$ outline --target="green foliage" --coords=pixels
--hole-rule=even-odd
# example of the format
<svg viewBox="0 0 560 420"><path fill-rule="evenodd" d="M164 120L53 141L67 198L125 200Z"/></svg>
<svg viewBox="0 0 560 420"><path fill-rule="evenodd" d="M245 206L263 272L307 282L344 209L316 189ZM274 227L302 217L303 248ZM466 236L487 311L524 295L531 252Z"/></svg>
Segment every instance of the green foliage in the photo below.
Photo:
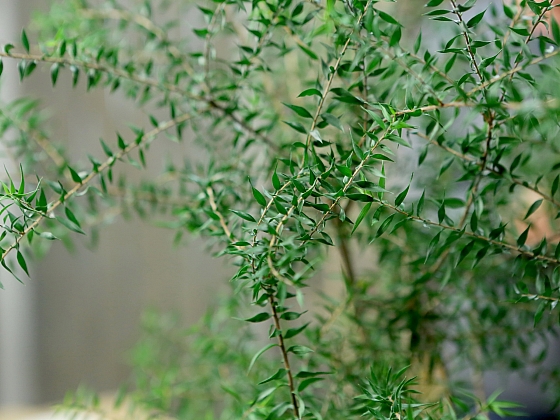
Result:
<svg viewBox="0 0 560 420"><path fill-rule="evenodd" d="M6 146L22 167L18 183L9 174L0 197L2 266L13 272L11 252L25 272L30 251L44 249L49 240L97 231L107 211L136 212L140 217L161 222L175 230L177 244L188 231L208 238L211 246L235 265L232 297L188 335L167 318L148 316L147 335L134 353L135 378L129 399L150 415L186 419L360 419L469 418L494 412L503 416L515 405L482 396L481 375L484 369L502 367L527 373L530 366L551 395L560 395L560 371L541 367L547 353L546 334L558 332L560 289L560 245L558 241L559 129L560 101L558 60L559 24L549 16L555 7L548 1L523 0L481 10L477 1L429 0L422 19L429 34L412 41L399 11L414 2L366 0L317 2L288 0L191 2L137 1L127 8L118 1L55 1L51 13L37 18L38 34L21 33L21 46L4 45L0 69L15 62L23 81L38 67L49 67L52 86L68 71L76 88L119 90L147 115L146 125L102 142L97 157L88 155L89 163L71 162L50 137L38 103L24 98L2 107L0 133L15 132L17 137ZM163 135L180 142L188 126L209 157L205 163L169 164L163 175L134 184L121 173L122 165L145 168L150 147L164 147ZM341 256L343 297L324 296L321 309L306 302L303 291L318 289L316 277L337 251ZM189 37L175 38L171 29L192 13L204 18ZM65 404L75 410L96 410L95 398L78 393ZM410 367L394 374L387 366ZM458 374L467 370L473 373L469 380ZM253 324L266 326L259 335ZM214 47L227 42L226 52Z"/></svg>

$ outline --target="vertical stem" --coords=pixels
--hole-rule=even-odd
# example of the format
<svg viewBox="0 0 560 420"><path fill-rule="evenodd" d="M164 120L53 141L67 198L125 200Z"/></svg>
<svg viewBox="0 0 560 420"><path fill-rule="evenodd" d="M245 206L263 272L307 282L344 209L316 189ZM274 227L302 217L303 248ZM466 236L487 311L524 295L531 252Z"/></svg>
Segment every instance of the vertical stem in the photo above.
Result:
<svg viewBox="0 0 560 420"><path fill-rule="evenodd" d="M300 418L298 405L295 390L294 380L293 377L287 352L284 341L283 335L281 331L280 322L279 317L277 312L276 303L273 296L269 294L269 302L271 306L274 323L275 327L278 332L278 342L282 355L284 365L287 372L289 388L295 417L298 419Z"/></svg>

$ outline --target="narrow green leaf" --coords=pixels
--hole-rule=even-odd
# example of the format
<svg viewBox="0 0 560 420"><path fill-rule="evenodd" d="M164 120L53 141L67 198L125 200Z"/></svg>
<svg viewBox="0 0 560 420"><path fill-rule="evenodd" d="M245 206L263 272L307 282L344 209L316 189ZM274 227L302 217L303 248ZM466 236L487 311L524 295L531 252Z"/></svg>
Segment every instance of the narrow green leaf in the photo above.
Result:
<svg viewBox="0 0 560 420"><path fill-rule="evenodd" d="M69 220L79 227L81 227L81 226L78 220L72 211L67 207L65 207L65 213Z"/></svg>
<svg viewBox="0 0 560 420"><path fill-rule="evenodd" d="M418 217L421 217L421 214L424 208L425 198L425 190L423 190L423 192L418 202L417 207L416 213Z"/></svg>
<svg viewBox="0 0 560 420"><path fill-rule="evenodd" d="M45 239L50 240L56 240L60 238L58 238L50 232L36 232L39 236Z"/></svg>
<svg viewBox="0 0 560 420"><path fill-rule="evenodd" d="M543 199L539 199L532 204L526 214L523 220L527 219L527 218L535 212L541 205L543 201Z"/></svg>
<svg viewBox="0 0 560 420"><path fill-rule="evenodd" d="M467 22L466 25L468 28L472 28L476 26L481 21L484 16L484 15L486 12L486 10L484 10L484 11L476 15Z"/></svg>
<svg viewBox="0 0 560 420"><path fill-rule="evenodd" d="M292 338L300 333L305 329L306 329L309 324L310 323L307 323L300 327L288 329L283 335L283 338L286 339Z"/></svg>
<svg viewBox="0 0 560 420"><path fill-rule="evenodd" d="M292 346L287 349L287 353L292 353L298 355L303 355L314 352L314 350L313 350L308 347L300 345L296 345Z"/></svg>
<svg viewBox="0 0 560 420"><path fill-rule="evenodd" d="M287 371L286 369L282 368L280 368L277 372L268 378L258 383L258 385L261 385L272 381L281 379L282 378L286 375Z"/></svg>
<svg viewBox="0 0 560 420"><path fill-rule="evenodd" d="M304 108L300 106L293 105L285 103L282 104L293 110L297 114L302 117L312 119L313 117L309 111L308 111Z"/></svg>
<svg viewBox="0 0 560 420"><path fill-rule="evenodd" d="M251 215L248 213L243 211L230 209L231 212L235 214L241 218L250 222L256 222L255 218Z"/></svg>
<svg viewBox="0 0 560 420"><path fill-rule="evenodd" d="M459 265L462 260L468 256L468 255L472 250L476 241L472 240L464 246L460 252L460 255L458 260L457 261L456 265Z"/></svg>
<svg viewBox="0 0 560 420"><path fill-rule="evenodd" d="M117 132L118 146L121 150L122 150L126 149L127 145L121 136Z"/></svg>
<svg viewBox="0 0 560 420"><path fill-rule="evenodd" d="M254 323L258 323L266 321L266 320L270 319L271 315L271 314L267 312L263 312L258 314L250 318L244 319L242 320L244 321Z"/></svg>
<svg viewBox="0 0 560 420"><path fill-rule="evenodd" d="M362 209L359 214L355 222L351 232L351 236L353 234L365 217L371 208L372 204L372 202L367 202Z"/></svg>
<svg viewBox="0 0 560 420"><path fill-rule="evenodd" d="M433 252L438 244L441 236L442 231L440 231L433 237L428 246L428 248L426 256L425 261L427 261L429 257Z"/></svg>
<svg viewBox="0 0 560 420"><path fill-rule="evenodd" d="M341 122L339 118L332 114L328 113L324 113L320 115L328 124L340 130L341 131L343 131L343 127Z"/></svg>
<svg viewBox="0 0 560 420"><path fill-rule="evenodd" d="M103 150L105 154L109 157L113 157L113 155L114 155L112 151L106 144L103 140L104 139L100 139L100 142Z"/></svg>
<svg viewBox="0 0 560 420"><path fill-rule="evenodd" d="M17 254L17 259L18 263L20 266L29 277L29 273L27 265L24 257L20 251L18 249Z"/></svg>
<svg viewBox="0 0 560 420"><path fill-rule="evenodd" d="M72 74L72 85L74 88L77 84L79 79L79 74L80 72L78 67L73 65L71 65L70 68L70 70Z"/></svg>
<svg viewBox="0 0 560 420"><path fill-rule="evenodd" d="M0 57L0 76L2 75L3 69L4 67L2 59Z"/></svg>
<svg viewBox="0 0 560 420"><path fill-rule="evenodd" d="M380 237L388 228L392 221L395 216L395 213L394 213L390 215L382 222L374 237L374 239Z"/></svg>
<svg viewBox="0 0 560 420"><path fill-rule="evenodd" d="M396 207L400 206L406 197L409 191L410 185L410 183L409 183L405 190L404 190L400 193L398 195L395 200L395 205ZM411 176L411 180L412 182L412 178Z"/></svg>
<svg viewBox="0 0 560 420"><path fill-rule="evenodd" d="M535 313L534 318L534 328L538 324L541 319L548 304L547 302L543 300L543 301L540 302L538 307Z"/></svg>
<svg viewBox="0 0 560 420"><path fill-rule="evenodd" d="M278 346L277 344L269 344L258 351L253 357L250 362L250 364L247 370L247 372L251 372L250 371L259 357L267 351L272 348Z"/></svg>
<svg viewBox="0 0 560 420"><path fill-rule="evenodd" d="M23 29L22 28L21 38L22 44L25 50L29 53L30 51L30 47L28 38L25 30Z"/></svg>
<svg viewBox="0 0 560 420"><path fill-rule="evenodd" d="M531 226L529 225L521 234L518 238L517 241L517 246L521 248L522 247L525 245L528 235Z"/></svg>
<svg viewBox="0 0 560 420"><path fill-rule="evenodd" d="M275 189L278 190L281 188L281 184L278 176L276 170L275 170L272 176L272 184Z"/></svg>
<svg viewBox="0 0 560 420"><path fill-rule="evenodd" d="M551 28L552 35L557 45L560 45L560 27L557 20L555 18L550 20Z"/></svg>
<svg viewBox="0 0 560 420"><path fill-rule="evenodd" d="M556 193L558 190L559 185L560 181L560 175L557 175L554 180L551 187L551 196L553 197Z"/></svg>
<svg viewBox="0 0 560 420"><path fill-rule="evenodd" d="M76 171L68 165L67 166L67 167L71 175L72 180L77 183L82 183L82 179Z"/></svg>
<svg viewBox="0 0 560 420"><path fill-rule="evenodd" d="M316 382L324 380L324 378L318 377L313 377L315 378L311 378L305 379L300 382L298 386L298 392L302 392L304 390L310 385Z"/></svg>
<svg viewBox="0 0 560 420"><path fill-rule="evenodd" d="M395 25L402 26L397 20L390 15L380 10L378 10L379 17L383 20L387 22Z"/></svg>
<svg viewBox="0 0 560 420"><path fill-rule="evenodd" d="M296 122L282 121L286 124L295 130L303 134L307 134L307 131L303 125L299 123Z"/></svg>
<svg viewBox="0 0 560 420"><path fill-rule="evenodd" d="M50 71L52 86L54 87L56 84L58 77L60 65L57 63L56 63L52 65Z"/></svg>
<svg viewBox="0 0 560 420"><path fill-rule="evenodd" d="M281 314L280 318L289 321L298 319L301 316L307 312L308 311L305 311L300 313L298 312L285 312Z"/></svg>
<svg viewBox="0 0 560 420"><path fill-rule="evenodd" d="M57 221L70 230L74 231L74 232L82 234L86 234L80 227L71 221L67 219L60 217L57 216L56 219Z"/></svg>
<svg viewBox="0 0 560 420"><path fill-rule="evenodd" d="M322 95L322 94L318 89L312 88L311 89L307 89L302 92L297 96L300 97L311 96L315 95L321 97Z"/></svg>
<svg viewBox="0 0 560 420"><path fill-rule="evenodd" d="M438 211L438 220L440 224L443 222L446 216L446 212L445 201L442 201L442 203L439 208Z"/></svg>
<svg viewBox="0 0 560 420"><path fill-rule="evenodd" d="M258 204L259 204L262 206L266 206L267 202L263 194L258 190L254 187L252 185L252 192L254 197Z"/></svg>
<svg viewBox="0 0 560 420"><path fill-rule="evenodd" d="M324 371L314 371L316 372L308 371L299 371L295 376L296 378L301 379L312 378L323 375L327 375L332 374L332 372Z"/></svg>

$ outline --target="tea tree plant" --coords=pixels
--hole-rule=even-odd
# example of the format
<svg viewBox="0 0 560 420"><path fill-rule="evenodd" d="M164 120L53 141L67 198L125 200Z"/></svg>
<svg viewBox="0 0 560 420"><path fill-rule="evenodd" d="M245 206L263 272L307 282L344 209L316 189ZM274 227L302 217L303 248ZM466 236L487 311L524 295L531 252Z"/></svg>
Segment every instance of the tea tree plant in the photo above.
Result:
<svg viewBox="0 0 560 420"><path fill-rule="evenodd" d="M560 279L560 246L557 232L560 197L558 48L560 35L553 2L524 0L483 5L481 1L429 0L422 18L424 33L402 26L398 11L412 2L263 0L259 1L230 0L201 3L159 0L126 2L74 0L54 3L49 14L38 18L36 36L23 31L20 42L2 47L0 66L17 65L22 81L38 71L56 87L60 73L70 72L74 86L83 78L88 89L118 90L146 113L146 125L101 141L98 155L74 163L50 137L37 103L26 98L3 106L0 129L16 138L5 147L22 166L3 181L1 263L10 272L16 263L26 272L29 253L49 240L97 229L83 220L101 219L104 212L132 208L148 220L163 217L175 230L178 244L188 231L207 237L212 250L235 265L232 296L188 335L169 318L148 317L146 336L134 352L135 380L130 396L148 415L165 418L275 419L448 418L485 416L492 411L504 416L516 405L484 394L483 371L496 366L536 375L550 394L560 396L560 370L542 368L549 336L557 332ZM162 177L148 177L138 185L126 179L120 169L127 164L145 168L150 148L165 147L165 137L180 142L188 127L208 155L207 162L168 165ZM322 307L310 306L303 292L317 289L322 266L335 254L340 254L343 297L324 296ZM76 410L100 411L95 398L80 392L66 402ZM190 37L177 36L173 28L192 15L200 17ZM266 326L266 343L255 327Z"/></svg>

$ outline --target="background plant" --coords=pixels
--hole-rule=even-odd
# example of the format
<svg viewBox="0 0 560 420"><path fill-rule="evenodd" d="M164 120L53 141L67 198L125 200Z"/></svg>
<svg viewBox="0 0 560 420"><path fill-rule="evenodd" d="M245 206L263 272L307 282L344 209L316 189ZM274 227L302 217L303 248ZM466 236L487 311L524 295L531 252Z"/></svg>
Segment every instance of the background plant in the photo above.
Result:
<svg viewBox="0 0 560 420"><path fill-rule="evenodd" d="M83 219L103 219L103 214L132 207L142 218L162 218L175 230L177 244L188 231L208 237L210 248L236 266L231 298L201 323L193 339L167 318L148 317L146 337L133 354L137 373L130 398L154 416L185 418L331 418L472 417L493 411L504 415L513 405L483 395L482 371L492 366L536 373L552 395L559 395L559 371L539 368L547 353L547 333L557 333L560 280L557 224L560 163L557 159L559 110L557 57L560 27L551 16L554 4L528 0L483 8L475 1L429 0L424 19L435 21L426 29L431 35L411 42L396 12L400 5L377 1L328 2L271 0L258 2L228 1L194 5L188 2L146 1L132 3L71 1L55 3L49 16L38 17L37 38L24 31L18 46L4 45L0 67L16 63L22 80L41 67L50 68L50 81L56 86L60 72L71 72L74 85L85 77L88 89L120 90L147 114L146 125L101 141L98 155L73 163L51 139L37 103L26 99L2 107L0 132L17 134L6 149L21 163L20 174L10 173L2 185L2 265L11 272L16 263L26 272L29 253L44 248L46 241L84 232ZM162 147L163 136L179 142L188 131L209 156L204 163L188 161L168 165L160 176L134 183L119 169L124 163L143 168L151 147ZM325 297L322 309L308 304L303 291L314 286L319 268L334 251L341 254L343 297ZM173 27L196 10L203 19L188 39L173 36ZM97 410L96 398L78 394L66 404L78 410ZM243 329L240 319L267 327Z"/></svg>

